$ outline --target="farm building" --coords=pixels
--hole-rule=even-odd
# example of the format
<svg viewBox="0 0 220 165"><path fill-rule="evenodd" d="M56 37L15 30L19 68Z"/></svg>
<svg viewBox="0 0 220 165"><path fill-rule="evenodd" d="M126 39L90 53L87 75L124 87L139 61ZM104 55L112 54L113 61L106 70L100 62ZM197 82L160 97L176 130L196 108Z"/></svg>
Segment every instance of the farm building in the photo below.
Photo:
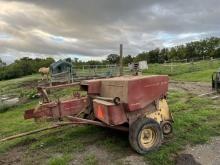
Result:
<svg viewBox="0 0 220 165"><path fill-rule="evenodd" d="M63 73L64 72L70 72L71 74L72 70L72 66L73 68L71 61L71 59L70 58L66 58L68 59L60 60L50 65L50 68L51 74Z"/></svg>
<svg viewBox="0 0 220 165"><path fill-rule="evenodd" d="M70 82L72 78L73 70L73 66L70 58L66 58L68 59L60 60L50 65L51 81L51 83L61 83Z"/></svg>

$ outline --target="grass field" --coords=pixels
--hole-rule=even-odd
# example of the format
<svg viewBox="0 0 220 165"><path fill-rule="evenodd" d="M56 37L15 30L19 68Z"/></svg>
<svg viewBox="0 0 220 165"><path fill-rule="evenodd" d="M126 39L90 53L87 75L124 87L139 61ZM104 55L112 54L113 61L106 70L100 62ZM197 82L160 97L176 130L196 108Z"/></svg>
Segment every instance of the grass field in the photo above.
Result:
<svg viewBox="0 0 220 165"><path fill-rule="evenodd" d="M210 69L199 71L194 72L190 73L185 73L174 76L172 76L172 79L175 80L183 81L198 82L207 82L211 83L212 76L213 72L216 72L217 71L217 67L216 69Z"/></svg>
<svg viewBox="0 0 220 165"><path fill-rule="evenodd" d="M20 149L24 152L26 158L23 163L29 164L33 161L39 164L68 164L68 162L73 161L75 156L79 155L86 151L89 146L94 145L110 154L111 152L115 164L120 164L119 157L124 157L131 154L135 154L130 148L127 137L127 134L120 133L116 131L91 126L69 127L56 130L49 131L35 135L0 144L0 153L10 152L14 147ZM183 149L188 144L194 144L205 143L210 137L220 135L220 117L218 108L219 104L219 101L208 100L204 98L195 98L190 94L175 91L171 91L169 97L169 105L175 119L173 135L167 139L160 149L144 156L144 160L151 162L151 164L174 164L176 154ZM38 128L43 127L48 125L48 123L35 123L31 120L23 120L23 113L25 109L33 107L37 101L32 101L30 103L16 107L0 115L0 136L1 138L21 132L27 131ZM97 159L95 153L92 155L83 157L83 162L87 162L87 164L96 164L100 163L98 157ZM41 153L48 153L46 155Z"/></svg>
<svg viewBox="0 0 220 165"><path fill-rule="evenodd" d="M220 67L220 60L215 60L211 61L202 61L191 63L186 63L160 64L151 64L149 65L149 69L144 71L144 74L165 74L170 76L172 80L186 81L190 81L199 82L197 81L206 82L211 82L211 77L213 72L217 71Z"/></svg>
<svg viewBox="0 0 220 165"><path fill-rule="evenodd" d="M159 149L143 156L137 155L131 148L128 141L128 135L117 131L91 126L69 126L29 136L0 144L0 162L9 159L16 162L13 155L17 155L21 164L37 164L60 165L73 164L75 163L89 165L103 164L103 160L118 165L126 164L123 159L132 155L140 157L144 161L154 165L161 164L175 164L175 159L179 152L183 150L188 145L194 145L207 142L212 136L220 136L220 120L219 109L220 101L203 98L197 98L194 94L183 91L175 90L170 90L168 98L169 106L174 118L174 132L170 137L166 138L164 143ZM7 111L0 114L0 138L2 138L19 133L47 126L51 124L45 122L37 123L31 120L23 120L23 114L24 110L32 108L38 103L39 99L32 99L24 103L11 108ZM21 90L31 91L29 83L39 79L39 74L22 78L6 81L0 81L1 92L5 94L7 92L20 94ZM208 82L210 75L216 68L173 75L172 74L171 79L183 81L201 81ZM72 93L68 90L65 90L56 92L56 96L63 97Z"/></svg>
<svg viewBox="0 0 220 165"><path fill-rule="evenodd" d="M8 95L12 94L14 95L18 94L16 95L21 95L21 93L24 93L27 89L28 91L28 88L24 88L29 85L31 87L33 84L34 86L33 82L34 83L36 84L38 79L40 79L40 75L38 74L34 74L36 75L32 75L20 78L3 81L0 81L0 95L6 94Z"/></svg>

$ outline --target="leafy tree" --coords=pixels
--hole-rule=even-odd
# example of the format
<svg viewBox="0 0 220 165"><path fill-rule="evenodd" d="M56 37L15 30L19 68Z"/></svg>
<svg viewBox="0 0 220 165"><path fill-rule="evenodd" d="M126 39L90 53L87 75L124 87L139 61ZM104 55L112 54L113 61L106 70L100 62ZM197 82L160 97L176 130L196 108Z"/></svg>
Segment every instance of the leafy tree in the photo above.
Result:
<svg viewBox="0 0 220 165"><path fill-rule="evenodd" d="M147 61L145 60L149 61L149 57L148 54L150 53L146 52L141 52L143 53L138 54L134 59L135 62L142 61Z"/></svg>
<svg viewBox="0 0 220 165"><path fill-rule="evenodd" d="M0 60L0 67L2 67L6 66L6 63L2 61L1 57Z"/></svg>
<svg viewBox="0 0 220 165"><path fill-rule="evenodd" d="M131 55L130 55L123 57L123 64L127 66L128 64L133 62L133 59Z"/></svg>
<svg viewBox="0 0 220 165"><path fill-rule="evenodd" d="M44 67L49 67L52 62L53 64L54 60L55 59L50 58L42 59L36 58L38 59L33 59L26 57L17 60L13 63L7 66L0 68L0 80L15 78L17 78L23 76L29 75L33 73L37 73L39 69L39 68Z"/></svg>
<svg viewBox="0 0 220 165"><path fill-rule="evenodd" d="M119 64L120 57L118 56L120 55L115 54L112 54L108 55L108 56L106 60L111 64Z"/></svg>
<svg viewBox="0 0 220 165"><path fill-rule="evenodd" d="M159 48L152 50L151 50L147 52L145 51L137 55L134 59L137 61L147 60L150 63L162 63L165 61L182 60L186 59L191 60L207 58L214 57L219 57L220 39L220 38L215 37L211 37L203 40L191 42L181 45L175 46L175 47L159 49Z"/></svg>

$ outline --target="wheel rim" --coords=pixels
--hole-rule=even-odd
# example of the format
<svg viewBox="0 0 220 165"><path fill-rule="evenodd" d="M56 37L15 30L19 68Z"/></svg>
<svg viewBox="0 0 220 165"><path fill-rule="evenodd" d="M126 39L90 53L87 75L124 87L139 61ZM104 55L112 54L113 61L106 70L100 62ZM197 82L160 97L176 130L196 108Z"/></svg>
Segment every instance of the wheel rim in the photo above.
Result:
<svg viewBox="0 0 220 165"><path fill-rule="evenodd" d="M153 146L156 140L156 133L153 128L147 127L148 128L143 128L140 135L140 139L141 145L145 148L149 148Z"/></svg>

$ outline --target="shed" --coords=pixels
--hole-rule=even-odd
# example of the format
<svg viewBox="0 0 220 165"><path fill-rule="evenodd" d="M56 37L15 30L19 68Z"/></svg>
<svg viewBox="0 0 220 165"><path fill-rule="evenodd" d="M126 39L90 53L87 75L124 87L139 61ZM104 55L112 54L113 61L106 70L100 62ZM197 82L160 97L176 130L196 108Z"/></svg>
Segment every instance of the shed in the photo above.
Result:
<svg viewBox="0 0 220 165"><path fill-rule="evenodd" d="M50 68L51 74L63 73L64 72L72 73L72 63L70 58L66 58L68 59L60 60L50 65Z"/></svg>
<svg viewBox="0 0 220 165"><path fill-rule="evenodd" d="M50 65L51 81L52 84L57 84L70 83L72 80L73 69L72 68L73 66L70 58L66 58L68 59L60 60Z"/></svg>

